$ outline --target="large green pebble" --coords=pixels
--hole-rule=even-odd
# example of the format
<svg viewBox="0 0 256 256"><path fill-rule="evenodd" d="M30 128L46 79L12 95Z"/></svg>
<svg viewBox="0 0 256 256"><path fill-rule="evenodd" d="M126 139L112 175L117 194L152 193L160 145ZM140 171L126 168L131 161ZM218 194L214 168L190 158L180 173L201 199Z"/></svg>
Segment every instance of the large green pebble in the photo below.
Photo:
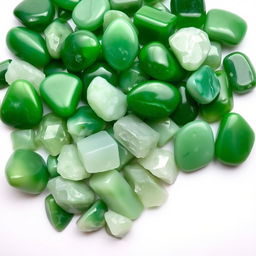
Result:
<svg viewBox="0 0 256 256"><path fill-rule="evenodd" d="M62 8L66 10L72 11L75 7L80 1L81 0L53 0L53 1L57 6Z"/></svg>

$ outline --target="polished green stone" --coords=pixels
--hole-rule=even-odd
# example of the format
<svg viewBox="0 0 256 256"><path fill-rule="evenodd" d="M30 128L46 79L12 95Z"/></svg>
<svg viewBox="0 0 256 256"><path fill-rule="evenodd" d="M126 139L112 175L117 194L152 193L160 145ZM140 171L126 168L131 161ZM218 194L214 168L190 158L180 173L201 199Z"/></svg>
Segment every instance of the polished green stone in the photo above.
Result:
<svg viewBox="0 0 256 256"><path fill-rule="evenodd" d="M160 119L169 116L175 109L180 102L181 98L179 91L172 85L164 82L154 81L149 81L147 82L141 83L135 87L129 92L127 96L128 108L140 117L150 119Z"/></svg>
<svg viewBox="0 0 256 256"><path fill-rule="evenodd" d="M233 95L231 86L228 81L225 71L221 70L220 70L216 72L216 74L220 83L220 92L218 96L212 103L200 106L200 114L202 118L208 122L215 122L220 120L223 116L231 111L233 107Z"/></svg>
<svg viewBox="0 0 256 256"><path fill-rule="evenodd" d="M34 88L32 84L24 80L17 80L9 86L2 103L1 110L1 120L6 124L13 127L23 129L28 129L38 125L42 118L43 110L41 99Z"/></svg>
<svg viewBox="0 0 256 256"><path fill-rule="evenodd" d="M72 11L75 7L80 1L81 0L52 0L57 6L66 10Z"/></svg>
<svg viewBox="0 0 256 256"><path fill-rule="evenodd" d="M211 42L211 47L207 57L204 63L204 65L208 65L209 66L213 69L215 70L220 67L222 59L222 47L220 43L216 42Z"/></svg>
<svg viewBox="0 0 256 256"><path fill-rule="evenodd" d="M74 72L78 72L83 70L91 65L98 59L101 49L101 47L97 38L95 35L88 31L80 30L69 35L66 39L64 45L62 49L61 54L62 59L68 70Z"/></svg>
<svg viewBox="0 0 256 256"><path fill-rule="evenodd" d="M200 120L196 120L187 124L180 129L175 138L174 145L174 150L175 160L177 165L180 170L186 172L190 172L195 171L206 166L213 160L214 154L214 140L213 133L210 126L205 122Z"/></svg>
<svg viewBox="0 0 256 256"><path fill-rule="evenodd" d="M77 224L78 229L83 232L91 232L96 231L102 228L105 224L105 220L104 215L108 209L107 208L106 204L101 200L97 200L82 216L78 219Z"/></svg>
<svg viewBox="0 0 256 256"><path fill-rule="evenodd" d="M45 188L47 184L48 180L48 175L47 168L43 159L40 155L32 151L28 150L21 149L14 152L9 159L5 168L6 175L8 183L15 188L23 192L31 194L40 194Z"/></svg>
<svg viewBox="0 0 256 256"><path fill-rule="evenodd" d="M177 28L190 27L194 27L201 28L204 26L206 18L206 13L204 0L171 0L171 12L177 16Z"/></svg>
<svg viewBox="0 0 256 256"><path fill-rule="evenodd" d="M73 115L80 100L83 86L81 80L76 76L72 74L64 73L59 73L48 76L44 80L40 86L40 93L42 97L45 102L56 115L63 117L68 117Z"/></svg>
<svg viewBox="0 0 256 256"><path fill-rule="evenodd" d="M30 63L35 66L39 67L43 67L49 63L50 61L50 56L47 49L45 41L41 35L40 34L26 28L22 27L15 27L10 30L7 35L6 41L8 47L13 54L22 59Z"/></svg>
<svg viewBox="0 0 256 256"><path fill-rule="evenodd" d="M51 178L53 178L59 176L59 172L58 174L57 169L58 161L56 156L53 156L49 155L47 159L47 166L50 177Z"/></svg>
<svg viewBox="0 0 256 256"><path fill-rule="evenodd" d="M228 77L229 82L234 92L241 94L249 92L255 88L256 82L256 76L254 68L251 62L248 57L244 54L240 52L235 52L230 54L225 57L223 63L225 71Z"/></svg>
<svg viewBox="0 0 256 256"><path fill-rule="evenodd" d="M118 171L114 170L111 171L95 174L91 177L89 182L90 186L101 199L107 204L108 208L124 216L133 220L138 218L141 214L143 210L143 206L139 200L137 196L123 177Z"/></svg>
<svg viewBox="0 0 256 256"><path fill-rule="evenodd" d="M72 18L72 12L68 10L60 8L57 8L57 17L62 19L69 20Z"/></svg>
<svg viewBox="0 0 256 256"><path fill-rule="evenodd" d="M104 13L103 22L103 30L105 31L109 24L113 21L119 18L121 18L125 19L130 22L131 22L131 20L128 15L124 13L124 12L116 10L109 10Z"/></svg>
<svg viewBox="0 0 256 256"><path fill-rule="evenodd" d="M45 65L44 72L46 76L48 76L52 75L56 73L65 72L67 72L65 65L60 61L56 60L51 62L46 66Z"/></svg>
<svg viewBox="0 0 256 256"><path fill-rule="evenodd" d="M122 11L130 15L131 15L142 6L142 0L109 0L111 7L111 9Z"/></svg>
<svg viewBox="0 0 256 256"><path fill-rule="evenodd" d="M217 136L215 147L215 155L218 161L224 164L235 166L240 164L244 162L248 157L253 147L255 139L255 135L253 130L243 117L241 115L234 113L230 113L225 115L220 124Z"/></svg>
<svg viewBox="0 0 256 256"><path fill-rule="evenodd" d="M190 94L194 99L196 101L201 104L208 104L212 102L218 95L220 91L220 83L216 75L212 69L208 66L204 65L190 76L186 84L188 91Z"/></svg>
<svg viewBox="0 0 256 256"><path fill-rule="evenodd" d="M33 151L37 149L36 141L35 138L36 138L35 131L31 129L26 129L28 130L16 130L11 133L11 137L13 148L13 150L24 149L32 150Z"/></svg>
<svg viewBox="0 0 256 256"><path fill-rule="evenodd" d="M170 12L170 10L166 7L164 3L158 2L154 3L146 3L146 5L148 5L152 7L161 11Z"/></svg>
<svg viewBox="0 0 256 256"><path fill-rule="evenodd" d="M8 86L8 84L6 80L6 77L5 76L8 69L9 65L11 62L11 60L6 60L0 63L0 89L2 89Z"/></svg>
<svg viewBox="0 0 256 256"><path fill-rule="evenodd" d="M213 9L208 12L204 29L207 33L208 34L210 39L214 41L216 41L226 45L236 45L240 43L243 39L246 33L247 29L247 25L245 21L245 20L233 13L224 10L218 9Z"/></svg>
<svg viewBox="0 0 256 256"><path fill-rule="evenodd" d="M63 210L56 202L53 196L51 195L50 195L45 198L45 208L47 216L48 219L53 227L58 231L63 231L67 226L69 224L73 217L73 214L71 214Z"/></svg>
<svg viewBox="0 0 256 256"><path fill-rule="evenodd" d="M53 5L51 0L23 0L14 10L14 15L18 18L21 23L27 27L33 29L31 30L41 31L49 24L50 24L53 19L55 14L55 10L54 5Z"/></svg>
<svg viewBox="0 0 256 256"><path fill-rule="evenodd" d="M153 38L154 41L159 41L163 43L166 43L171 34L173 34L175 30L177 20L176 16L170 13L161 11L152 7L146 6L144 6L138 10L135 14L134 19L134 23L137 28L139 32L140 40L143 42L151 42Z"/></svg>
<svg viewBox="0 0 256 256"><path fill-rule="evenodd" d="M103 42L103 50L104 56L106 60L109 64L111 66L115 69L121 71L126 69L130 67L133 63L138 53L139 45L137 34L132 24L128 21L122 18L118 18L120 19L115 20L108 26L103 35L102 44Z"/></svg>

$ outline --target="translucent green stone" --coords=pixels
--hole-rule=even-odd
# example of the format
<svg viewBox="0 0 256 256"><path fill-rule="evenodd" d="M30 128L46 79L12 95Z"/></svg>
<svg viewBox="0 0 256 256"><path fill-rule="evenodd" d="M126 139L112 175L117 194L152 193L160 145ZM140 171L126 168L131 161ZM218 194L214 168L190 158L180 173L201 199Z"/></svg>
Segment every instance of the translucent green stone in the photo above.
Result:
<svg viewBox="0 0 256 256"><path fill-rule="evenodd" d="M124 12L116 10L109 10L105 12L103 20L103 30L105 31L109 24L115 20L119 18L122 18L130 22L131 22L131 20Z"/></svg>
<svg viewBox="0 0 256 256"><path fill-rule="evenodd" d="M59 176L59 172L58 174L57 169L58 161L56 156L53 156L49 155L47 159L47 168L50 175L50 178L53 178Z"/></svg>
<svg viewBox="0 0 256 256"><path fill-rule="evenodd" d="M211 47L207 57L204 63L204 65L208 65L209 66L213 69L215 70L220 67L222 59L222 47L220 43L216 42L211 42Z"/></svg>
<svg viewBox="0 0 256 256"><path fill-rule="evenodd" d="M35 139L35 131L31 129L26 129L28 130L17 130L12 132L11 135L12 144L13 146L13 150L24 149L28 149L34 151L38 148L37 147Z"/></svg>
<svg viewBox="0 0 256 256"><path fill-rule="evenodd" d="M0 63L0 89L2 89L8 86L8 81L7 83L6 78L5 76L9 66L11 62L11 60L6 60Z"/></svg>
<svg viewBox="0 0 256 256"><path fill-rule="evenodd" d="M128 13L130 15L131 15L142 6L142 0L110 0L111 9L122 11Z"/></svg>

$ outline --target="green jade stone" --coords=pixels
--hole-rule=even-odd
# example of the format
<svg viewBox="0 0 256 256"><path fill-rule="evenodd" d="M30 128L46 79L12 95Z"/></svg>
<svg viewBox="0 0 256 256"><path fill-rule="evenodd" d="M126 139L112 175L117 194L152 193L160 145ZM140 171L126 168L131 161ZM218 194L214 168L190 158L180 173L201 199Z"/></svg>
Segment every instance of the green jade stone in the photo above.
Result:
<svg viewBox="0 0 256 256"><path fill-rule="evenodd" d="M60 61L58 60L57 60L50 62L47 66L46 65L44 69L44 73L47 77L48 76L52 75L56 73L60 73L67 72L65 65Z"/></svg>
<svg viewBox="0 0 256 256"><path fill-rule="evenodd" d="M59 176L59 172L58 174L57 169L58 161L56 156L53 156L49 155L47 159L47 167L50 177L50 178L54 178L58 176Z"/></svg>
<svg viewBox="0 0 256 256"><path fill-rule="evenodd" d="M214 154L214 140L213 133L210 126L205 122L200 120L196 120L187 124L180 129L175 138L174 145L174 154L176 163L179 169L184 172L192 172L202 168L206 166L213 160Z"/></svg>
<svg viewBox="0 0 256 256"><path fill-rule="evenodd" d="M23 149L27 149L33 151L35 151L37 148L36 142L35 137L36 139L35 131L31 129L26 129L28 130L16 130L11 133L11 138L12 142L13 150Z"/></svg>
<svg viewBox="0 0 256 256"><path fill-rule="evenodd" d="M225 71L221 70L220 70L216 72L216 75L220 83L220 92L218 96L212 103L200 106L200 114L203 119L208 122L215 122L221 120L224 115L230 112L233 108L233 95L231 86L228 81Z"/></svg>
<svg viewBox="0 0 256 256"><path fill-rule="evenodd" d="M111 170L111 171L95 174L90 178L89 182L90 186L101 199L105 202L109 209L113 210L113 211L126 217L133 220L138 218L141 214L143 210L143 206L135 193L124 178L119 172L115 170Z"/></svg>
<svg viewBox="0 0 256 256"><path fill-rule="evenodd" d="M67 117L71 116L75 113L76 109L81 97L82 89L83 85L81 80L76 76L72 74L64 73L58 73L49 76L44 79L40 86L40 93L42 97L45 102L55 114L61 117Z"/></svg>
<svg viewBox="0 0 256 256"><path fill-rule="evenodd" d="M78 229L82 232L93 232L98 230L105 226L105 220L104 215L107 211L108 210L106 205L102 200L98 200L78 219L77 224Z"/></svg>
<svg viewBox="0 0 256 256"><path fill-rule="evenodd" d="M71 214L63 210L56 202L53 196L51 195L50 195L45 198L45 208L48 220L49 220L51 224L56 230L60 232L64 230L68 225L72 219L73 218L73 214Z"/></svg>
<svg viewBox="0 0 256 256"><path fill-rule="evenodd" d="M9 66L12 61L13 60L7 60L0 63L0 89L2 89L8 86L8 81L7 83L6 78L5 76L7 72Z"/></svg>
<svg viewBox="0 0 256 256"><path fill-rule="evenodd" d="M72 13L71 11L60 8L57 8L57 17L68 21L69 20L72 18Z"/></svg>
<svg viewBox="0 0 256 256"><path fill-rule="evenodd" d="M219 128L215 145L215 155L216 159L222 163L227 165L236 166L244 162L248 157L253 147L255 139L255 135L253 130L243 117L241 115L234 113L227 113L221 121Z"/></svg>
<svg viewBox="0 0 256 256"><path fill-rule="evenodd" d="M207 57L204 63L204 65L207 65L211 67L211 68L215 70L219 68L221 64L222 58L222 47L220 43L216 42L211 42L211 47Z"/></svg>
<svg viewBox="0 0 256 256"><path fill-rule="evenodd" d="M32 30L41 31L48 25L50 24L54 17L55 13L55 9L53 4L51 0L23 0L14 10L14 15L18 18L21 23Z"/></svg>
<svg viewBox="0 0 256 256"><path fill-rule="evenodd" d="M212 69L208 66L204 65L199 69L192 74L187 81L187 84L186 84L188 91L195 101L201 104L208 104L212 102L218 95L220 91L220 83L216 75Z"/></svg>
<svg viewBox="0 0 256 256"><path fill-rule="evenodd" d="M36 195L41 193L46 187L48 180L48 175L47 168L43 159L40 155L30 150L21 149L14 152L9 159L5 168L6 177L9 184L13 187L23 192Z"/></svg>
<svg viewBox="0 0 256 256"><path fill-rule="evenodd" d="M160 2L155 2L157 3L146 3L146 5L148 5L158 10L163 11L170 13L170 11L164 4Z"/></svg>
<svg viewBox="0 0 256 256"><path fill-rule="evenodd" d="M69 11L73 11L75 7L80 1L81 0L52 0L57 6L61 8Z"/></svg>
<svg viewBox="0 0 256 256"><path fill-rule="evenodd" d="M244 19L243 19L235 14L232 13L224 10L218 9L213 9L208 12L204 29L209 36L211 40L219 42L225 45L236 45L240 43L243 39L245 36L247 29L247 25Z"/></svg>
<svg viewBox="0 0 256 256"><path fill-rule="evenodd" d="M138 10L142 5L143 4L143 0L109 0L111 8L112 9L121 11L126 13L130 15L134 14L134 12Z"/></svg>
<svg viewBox="0 0 256 256"><path fill-rule="evenodd" d="M43 38L40 34L26 28L22 27L15 27L10 30L7 35L6 39L7 45L10 51L15 55L23 60L28 62L37 67L43 67L47 65L50 61L50 56L47 49L45 40Z"/></svg>
<svg viewBox="0 0 256 256"><path fill-rule="evenodd" d="M249 92L255 88L256 82L256 76L254 68L251 62L248 57L244 54L240 52L235 52L226 56L223 61L224 69L228 77L229 82L232 88L232 89L235 93L242 94Z"/></svg>
<svg viewBox="0 0 256 256"><path fill-rule="evenodd" d="M42 118L43 113L43 109L41 100L39 96L34 88L32 84L24 80L17 80L9 86L2 103L1 110L1 120L6 124L13 127L21 129L29 129L34 127L39 124Z"/></svg>
<svg viewBox="0 0 256 256"><path fill-rule="evenodd" d="M121 11L115 10L109 10L104 13L103 22L103 31L105 31L110 23L119 18L122 18L130 22L131 22L131 20L128 15Z"/></svg>

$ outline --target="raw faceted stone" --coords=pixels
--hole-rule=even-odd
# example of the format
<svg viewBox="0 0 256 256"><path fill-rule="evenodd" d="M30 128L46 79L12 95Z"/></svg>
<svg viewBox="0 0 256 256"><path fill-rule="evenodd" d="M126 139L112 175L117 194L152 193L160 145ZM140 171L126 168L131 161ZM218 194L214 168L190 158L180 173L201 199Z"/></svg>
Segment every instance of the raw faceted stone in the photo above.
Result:
<svg viewBox="0 0 256 256"><path fill-rule="evenodd" d="M77 224L78 229L82 232L93 232L98 230L105 226L105 220L104 215L108 209L107 208L106 204L101 200L97 200L82 216L78 219Z"/></svg>
<svg viewBox="0 0 256 256"><path fill-rule="evenodd" d="M188 28L184 28L179 30L173 35L169 39L169 43L172 50L176 56L180 63L183 68L189 71L194 71L198 69L202 65L206 59L211 48L211 44L209 40L208 35L203 31L196 28L190 27Z"/></svg>
<svg viewBox="0 0 256 256"><path fill-rule="evenodd" d="M116 10L109 10L105 12L103 19L103 30L105 31L109 24L115 20L119 18L122 18L130 22L131 22L131 20L124 12Z"/></svg>
<svg viewBox="0 0 256 256"><path fill-rule="evenodd" d="M70 144L70 136L67 131L66 125L63 119L62 119L58 117L53 114L49 114L45 116L44 117L39 126L37 135L38 139L39 142L50 155L55 156L59 155L63 146L69 144Z"/></svg>
<svg viewBox="0 0 256 256"><path fill-rule="evenodd" d="M130 230L132 226L132 221L128 218L110 210L105 213L105 218L108 232L115 237L120 238L124 237Z"/></svg>
<svg viewBox="0 0 256 256"><path fill-rule="evenodd" d="M17 80L25 80L30 82L34 86L37 91L39 91L39 87L41 83L44 79L45 78L45 74L40 70L33 66L29 63L21 60L12 60L5 75L6 81L10 84Z"/></svg>
<svg viewBox="0 0 256 256"><path fill-rule="evenodd" d="M87 173L82 164L80 160L78 155L78 151L76 145L64 145L61 150L60 154L58 157L57 172L65 179L77 181L85 179L89 177L89 173Z"/></svg>
<svg viewBox="0 0 256 256"><path fill-rule="evenodd" d="M61 73L59 72L63 73L67 72L67 70L64 64L59 60L54 60L48 64L44 69L44 72L46 76L48 76L52 75L56 73Z"/></svg>
<svg viewBox="0 0 256 256"><path fill-rule="evenodd" d="M220 91L220 83L216 75L212 69L208 66L204 65L206 66L203 66L192 74L187 81L187 84L186 84L188 91L195 101L201 104L208 104L212 102L218 95Z"/></svg>
<svg viewBox="0 0 256 256"><path fill-rule="evenodd" d="M51 179L48 183L47 187L54 198L57 204L66 211L70 213L77 214L82 212L86 210L94 202L95 196L92 190L88 187L84 181L75 181L67 180L63 179L60 175L58 177Z"/></svg>
<svg viewBox="0 0 256 256"><path fill-rule="evenodd" d="M155 148L158 142L159 138L159 134L155 131L149 126L140 119L133 115L127 115L116 122L113 127L114 131L114 135L117 140L135 156L138 158L143 158L147 156L151 150Z"/></svg>
<svg viewBox="0 0 256 256"><path fill-rule="evenodd" d="M108 122L117 120L126 114L127 108L126 95L124 94L118 89L113 86L105 79L101 77L96 77L90 84L87 91L87 100L90 106L99 117Z"/></svg>
<svg viewBox="0 0 256 256"><path fill-rule="evenodd" d="M173 153L168 150L163 149L159 148L157 148L151 152L146 158L140 159L139 158L138 163L153 174L153 175L169 184L173 184L174 183L176 179L178 174L178 170L175 161Z"/></svg>
<svg viewBox="0 0 256 256"><path fill-rule="evenodd" d="M142 0L110 0L111 9L122 11L130 15L131 15L142 6Z"/></svg>
<svg viewBox="0 0 256 256"><path fill-rule="evenodd" d="M241 115L234 113L230 113L225 115L220 124L217 136L215 147L215 155L218 160L219 161L224 164L235 166L240 164L244 162L248 157L253 147L255 139L255 135L253 130L243 117Z"/></svg>
<svg viewBox="0 0 256 256"><path fill-rule="evenodd" d="M124 216L133 220L138 218L141 214L143 210L143 206L135 193L131 188L122 175L116 170L100 173L95 174L91 177L89 182L90 186L101 199L107 204L108 208Z"/></svg>
<svg viewBox="0 0 256 256"><path fill-rule="evenodd" d="M75 7L80 1L81 0L53 0L54 3L59 7L69 11L72 11Z"/></svg>
<svg viewBox="0 0 256 256"><path fill-rule="evenodd" d="M26 129L28 130L17 130L12 132L11 135L12 144L13 146L13 150L24 149L26 149L34 151L38 148L37 147L35 139L35 134L34 130L30 129Z"/></svg>
<svg viewBox="0 0 256 256"><path fill-rule="evenodd" d="M204 63L204 65L208 65L209 66L213 69L215 70L220 67L222 59L222 47L220 43L216 42L211 42L211 47L207 57Z"/></svg>
<svg viewBox="0 0 256 256"><path fill-rule="evenodd" d="M0 63L0 89L2 89L8 86L8 81L7 83L6 78L5 76L8 70L8 68L12 60L8 59L9 60L6 60Z"/></svg>
<svg viewBox="0 0 256 256"><path fill-rule="evenodd" d="M58 174L57 169L58 161L56 156L53 156L49 155L47 159L47 168L50 175L50 178L53 178L59 176L59 172Z"/></svg>
<svg viewBox="0 0 256 256"><path fill-rule="evenodd" d="M180 129L175 138L174 145L174 150L175 160L177 165L179 169L185 172L190 172L195 171L206 166L213 160L214 154L214 140L213 133L210 126L205 122L200 120L196 120L187 124Z"/></svg>
<svg viewBox="0 0 256 256"><path fill-rule="evenodd" d="M77 143L79 155L82 162L87 172L91 173L95 173L102 172L114 169L120 166L120 162L117 142L105 131L102 131L95 134L89 136L81 140Z"/></svg>
<svg viewBox="0 0 256 256"><path fill-rule="evenodd" d="M158 207L165 203L167 199L168 195L167 191L165 189L162 185L155 177L142 167L140 165L136 164L133 164L125 166L124 170L124 174L125 178L130 185L138 196L143 204L145 208Z"/></svg>

